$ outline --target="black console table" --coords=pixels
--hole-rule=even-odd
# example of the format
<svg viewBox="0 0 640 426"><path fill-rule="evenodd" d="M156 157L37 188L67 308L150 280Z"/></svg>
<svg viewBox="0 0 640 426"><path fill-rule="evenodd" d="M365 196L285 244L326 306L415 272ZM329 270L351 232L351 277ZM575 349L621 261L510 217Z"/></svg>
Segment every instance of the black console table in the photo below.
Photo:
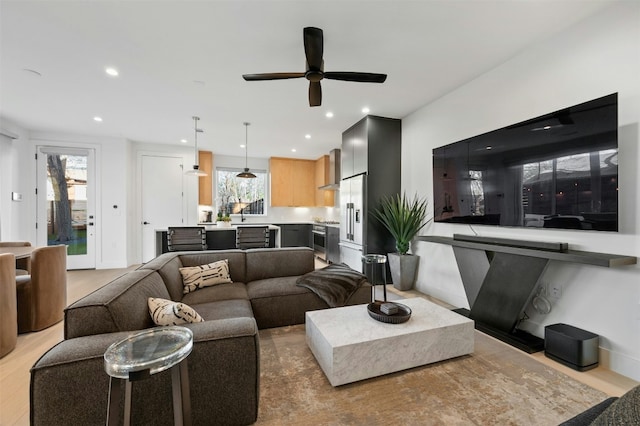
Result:
<svg viewBox="0 0 640 426"><path fill-rule="evenodd" d="M637 257L629 256L569 250L565 243L548 243L454 234L454 237L424 236L417 237L419 241L452 245L471 310L457 308L455 311L474 320L477 329L530 353L544 350L544 340L517 328L518 323L527 305L531 299L550 260L580 263L608 267L612 267L637 264Z"/></svg>

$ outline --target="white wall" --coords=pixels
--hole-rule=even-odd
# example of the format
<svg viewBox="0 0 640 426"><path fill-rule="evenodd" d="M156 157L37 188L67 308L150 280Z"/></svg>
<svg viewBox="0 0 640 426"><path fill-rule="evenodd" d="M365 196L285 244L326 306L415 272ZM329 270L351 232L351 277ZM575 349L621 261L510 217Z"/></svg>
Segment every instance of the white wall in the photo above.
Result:
<svg viewBox="0 0 640 426"><path fill-rule="evenodd" d="M127 193L130 189L127 181L128 171L126 167L127 163L129 142L125 139L65 134L58 134L30 132L30 155L32 159L38 146L57 146L86 148L95 150L96 184L96 212L95 216L96 230L96 268L100 269L125 267L129 265L127 257L127 214L128 208ZM33 189L36 185L35 178L36 174L35 161L32 161L28 169L21 172L21 178L29 181ZM29 216L33 216L35 221L36 206L35 197L30 208ZM36 244L35 228L29 239Z"/></svg>
<svg viewBox="0 0 640 426"><path fill-rule="evenodd" d="M4 120L1 127L6 130L18 135L18 139L11 139L0 135L0 241L30 241L30 230L35 227L35 220L29 218L27 212L31 211L33 187L29 185L29 180L21 178L25 171L25 167L34 162L29 156L30 150L29 134L26 130L8 121ZM23 201L12 201L11 192L21 193L23 197Z"/></svg>
<svg viewBox="0 0 640 426"><path fill-rule="evenodd" d="M402 188L410 194L415 192L431 197L431 149L614 92L619 92L619 177L620 233L607 233L500 228L473 225L479 235L532 240L568 242L571 249L629 255L640 257L640 191L638 167L640 160L639 140L640 98L640 2L627 2L615 5L601 13L528 49L510 60L403 119ZM545 325L562 322L599 334L603 356L601 361L614 371L640 381L640 265L607 268L552 261L543 278L544 282L562 284L562 296L554 303L552 312L544 317L527 308L530 319L520 326L538 336L543 336ZM452 248L446 245L420 242L414 244L414 252L422 257L416 288L459 307L468 307ZM454 233L473 233L467 225L430 224L422 234L450 236Z"/></svg>
<svg viewBox="0 0 640 426"><path fill-rule="evenodd" d="M130 191L127 163L129 143L123 139L61 134L50 134L31 132L5 120L2 125L6 129L18 134L19 138L12 141L0 140L0 235L1 240L24 240L36 245L36 167L35 154L37 146L61 146L90 148L96 150L96 225L96 268L115 268L128 266L127 249L128 192ZM23 202L9 201L11 191L23 193ZM119 209L113 209L114 204Z"/></svg>

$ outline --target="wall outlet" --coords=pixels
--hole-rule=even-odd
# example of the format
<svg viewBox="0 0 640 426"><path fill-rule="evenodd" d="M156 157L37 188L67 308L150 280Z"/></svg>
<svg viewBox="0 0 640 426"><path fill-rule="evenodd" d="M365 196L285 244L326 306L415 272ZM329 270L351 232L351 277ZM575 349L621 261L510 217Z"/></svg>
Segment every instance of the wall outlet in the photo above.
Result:
<svg viewBox="0 0 640 426"><path fill-rule="evenodd" d="M562 286L559 284L555 283L552 283L548 284L548 293L549 297L556 299L560 299L562 292Z"/></svg>

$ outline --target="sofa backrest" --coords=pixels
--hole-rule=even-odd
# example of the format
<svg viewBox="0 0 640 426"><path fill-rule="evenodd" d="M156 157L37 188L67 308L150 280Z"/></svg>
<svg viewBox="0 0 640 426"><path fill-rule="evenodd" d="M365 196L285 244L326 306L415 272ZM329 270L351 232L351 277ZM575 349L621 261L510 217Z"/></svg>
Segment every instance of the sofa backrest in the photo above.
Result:
<svg viewBox="0 0 640 426"><path fill-rule="evenodd" d="M183 294L183 281L179 268L203 265L221 260L228 259L231 279L235 282L245 282L245 255L243 250L232 249L228 250L206 251L177 252L165 253L143 265L138 269L145 269L156 270L160 275L164 281L172 300L177 301L182 300Z"/></svg>
<svg viewBox="0 0 640 426"><path fill-rule="evenodd" d="M290 247L286 248L275 248L253 249L246 250L246 282L264 279L279 277L303 275L314 270L315 266L313 250L307 247Z"/></svg>
<svg viewBox="0 0 640 426"><path fill-rule="evenodd" d="M151 297L169 299L170 295L161 276L157 271L149 269L139 269L125 274L77 301L65 309L64 328L64 338L68 339L82 336L123 331L131 331L155 326L148 311L147 299Z"/></svg>

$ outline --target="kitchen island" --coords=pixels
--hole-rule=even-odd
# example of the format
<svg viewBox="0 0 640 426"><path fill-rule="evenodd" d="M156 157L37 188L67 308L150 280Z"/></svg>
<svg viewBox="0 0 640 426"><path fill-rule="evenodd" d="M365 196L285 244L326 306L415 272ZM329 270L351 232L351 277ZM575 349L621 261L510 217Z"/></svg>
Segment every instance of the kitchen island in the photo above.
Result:
<svg viewBox="0 0 640 426"><path fill-rule="evenodd" d="M204 224L199 226L204 226L206 233L206 243L209 250L223 250L236 248L236 231L238 227L265 226L269 226L269 247L280 247L280 227L270 224L257 224L253 223L244 225L232 225L229 227L219 227L215 225ZM168 252L167 239L167 229L156 229L156 256Z"/></svg>

